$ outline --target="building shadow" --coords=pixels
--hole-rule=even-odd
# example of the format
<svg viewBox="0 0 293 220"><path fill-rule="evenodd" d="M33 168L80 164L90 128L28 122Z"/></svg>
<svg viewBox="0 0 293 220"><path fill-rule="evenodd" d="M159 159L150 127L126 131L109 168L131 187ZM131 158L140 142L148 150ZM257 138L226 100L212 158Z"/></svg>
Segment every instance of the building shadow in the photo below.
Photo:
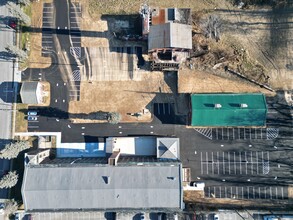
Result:
<svg viewBox="0 0 293 220"><path fill-rule="evenodd" d="M17 94L19 87L19 83L17 82L13 82L5 81L0 84L0 98L1 98L3 102L8 103L14 103L18 101L14 99L17 98Z"/></svg>

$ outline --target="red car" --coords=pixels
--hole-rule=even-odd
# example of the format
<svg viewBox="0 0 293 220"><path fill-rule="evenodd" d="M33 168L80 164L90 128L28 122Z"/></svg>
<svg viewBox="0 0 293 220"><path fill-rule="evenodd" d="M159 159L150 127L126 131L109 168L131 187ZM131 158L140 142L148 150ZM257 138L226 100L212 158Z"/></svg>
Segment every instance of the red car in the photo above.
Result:
<svg viewBox="0 0 293 220"><path fill-rule="evenodd" d="M15 29L17 28L17 21L15 20L9 20L8 25L10 28Z"/></svg>

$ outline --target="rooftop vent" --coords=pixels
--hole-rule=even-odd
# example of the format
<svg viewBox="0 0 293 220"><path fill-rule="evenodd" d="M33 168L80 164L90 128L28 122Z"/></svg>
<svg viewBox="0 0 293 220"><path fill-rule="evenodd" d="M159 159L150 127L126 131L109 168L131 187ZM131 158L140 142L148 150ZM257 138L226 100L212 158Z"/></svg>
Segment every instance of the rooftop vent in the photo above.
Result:
<svg viewBox="0 0 293 220"><path fill-rule="evenodd" d="M247 108L249 106L245 103L241 103L240 106L242 108Z"/></svg>
<svg viewBox="0 0 293 220"><path fill-rule="evenodd" d="M103 180L104 180L105 184L110 184L110 176L102 176Z"/></svg>
<svg viewBox="0 0 293 220"><path fill-rule="evenodd" d="M220 104L215 104L214 107L217 108L222 108L222 105Z"/></svg>

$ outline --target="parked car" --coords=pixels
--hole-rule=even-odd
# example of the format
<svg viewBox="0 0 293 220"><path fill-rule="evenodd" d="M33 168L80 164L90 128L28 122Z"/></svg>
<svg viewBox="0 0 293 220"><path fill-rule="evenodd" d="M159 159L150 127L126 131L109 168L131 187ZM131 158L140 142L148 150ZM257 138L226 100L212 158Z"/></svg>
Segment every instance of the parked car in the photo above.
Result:
<svg viewBox="0 0 293 220"><path fill-rule="evenodd" d="M214 214L214 220L219 220L219 216L216 214Z"/></svg>
<svg viewBox="0 0 293 220"><path fill-rule="evenodd" d="M32 116L36 116L37 114L37 112L35 111L28 111L28 115Z"/></svg>
<svg viewBox="0 0 293 220"><path fill-rule="evenodd" d="M190 183L190 187L193 187L198 190L204 190L205 186L205 184L206 183L202 182L191 181Z"/></svg>
<svg viewBox="0 0 293 220"><path fill-rule="evenodd" d="M28 116L27 119L29 121L37 121L37 117L35 116Z"/></svg>

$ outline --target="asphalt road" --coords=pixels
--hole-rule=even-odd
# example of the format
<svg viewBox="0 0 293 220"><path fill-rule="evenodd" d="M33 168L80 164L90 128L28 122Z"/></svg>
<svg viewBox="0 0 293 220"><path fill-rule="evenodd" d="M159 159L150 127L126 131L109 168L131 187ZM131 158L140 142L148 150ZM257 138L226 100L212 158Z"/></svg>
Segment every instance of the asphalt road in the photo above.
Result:
<svg viewBox="0 0 293 220"><path fill-rule="evenodd" d="M91 142L99 137L120 136L138 136L142 135L161 136L174 136L180 138L180 153L183 166L191 168L192 179L206 182L205 196L227 198L235 197L246 199L287 199L288 190L287 186L292 183L292 160L293 156L292 149L292 109L288 106L279 103L274 100L267 99L269 109L267 122L268 128L250 129L236 128L211 128L199 129L187 128L183 125L177 125L165 115L161 115L161 109L165 109L166 114L173 114L171 103L161 104L156 105L154 111L155 113L153 123L120 123L116 125L106 124L74 124L70 122L67 111L73 86L78 90L76 82L69 75L78 68L78 60L69 54L72 41L71 31L67 29L71 18L64 18L64 11L68 11L70 6L64 1L55 1L56 13L63 16L56 18L55 26L57 35L51 56L55 62L47 69L29 69L23 74L23 79L30 80L37 80L40 73L42 79L51 82L51 102L49 108L30 108L38 110L38 121L28 122L28 131L53 132L62 132L62 142L81 142Z"/></svg>

